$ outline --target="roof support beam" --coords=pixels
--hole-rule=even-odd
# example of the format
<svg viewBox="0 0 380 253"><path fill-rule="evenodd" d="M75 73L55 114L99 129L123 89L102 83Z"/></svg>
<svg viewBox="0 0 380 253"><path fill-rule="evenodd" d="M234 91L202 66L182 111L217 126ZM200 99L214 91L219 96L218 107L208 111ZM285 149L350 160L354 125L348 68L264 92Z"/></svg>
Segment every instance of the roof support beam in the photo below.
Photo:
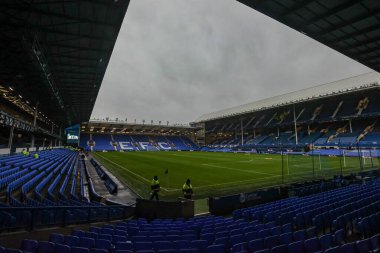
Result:
<svg viewBox="0 0 380 253"><path fill-rule="evenodd" d="M20 12L24 12L28 14L28 15L31 13L35 13L41 15L45 15L51 17L56 17L65 19L76 20L85 23L89 23L94 24L100 26L104 26L115 27L115 25L111 23L103 22L98 21L93 19L75 16L70 15L56 12L49 10L50 11L41 10L43 9L32 7L35 5L33 4L2 4L0 2L0 8L12 9Z"/></svg>
<svg viewBox="0 0 380 253"><path fill-rule="evenodd" d="M371 53L376 52L380 50L380 46L378 45L377 47L371 48L367 48L363 50L364 49L355 48L353 48L350 50L354 52L350 52L350 55L353 55L357 57L365 59L365 55Z"/></svg>
<svg viewBox="0 0 380 253"><path fill-rule="evenodd" d="M98 52L107 53L111 50L102 49L98 48L90 48L77 46L69 45L60 44L54 43L56 44L48 44L49 47L55 47L64 48L77 49L83 51L91 51Z"/></svg>
<svg viewBox="0 0 380 253"><path fill-rule="evenodd" d="M345 2L334 7L335 8L328 9L328 11L320 15L318 15L308 20L304 23L301 24L302 27L307 27L312 24L322 19L324 19L335 14L335 16L337 12L340 11L347 9L363 1L351 0L351 1ZM326 6L325 8L327 9Z"/></svg>
<svg viewBox="0 0 380 253"><path fill-rule="evenodd" d="M367 44L375 43L380 41L380 35L377 36L372 38L371 38L367 40L363 40L361 41L357 40L357 42L353 44L348 44L350 45L346 47L342 47L342 50L348 50L359 47L359 46Z"/></svg>
<svg viewBox="0 0 380 253"><path fill-rule="evenodd" d="M357 16L351 19L343 21L340 24L332 26L328 29L321 29L321 30L318 34L318 36L322 37L325 35L330 33L341 29L349 25L355 24L356 23L364 19L380 14L380 8L377 8L373 9L367 13L360 15Z"/></svg>
<svg viewBox="0 0 380 253"><path fill-rule="evenodd" d="M364 29L358 30L357 30L354 32L350 33L346 33L346 35L340 37L336 37L336 38L332 40L328 40L329 43L338 43L345 40L354 38L358 36L360 36L364 34L372 32L380 29L380 24L375 24L377 25L370 26Z"/></svg>
<svg viewBox="0 0 380 253"><path fill-rule="evenodd" d="M289 9L286 11L280 14L281 17L285 17L290 14L295 12L303 8L309 4L310 4L311 1L310 0L308 1L300 1L295 4L290 8L292 9ZM285 6L281 4L281 1L275 3L280 4L286 8Z"/></svg>

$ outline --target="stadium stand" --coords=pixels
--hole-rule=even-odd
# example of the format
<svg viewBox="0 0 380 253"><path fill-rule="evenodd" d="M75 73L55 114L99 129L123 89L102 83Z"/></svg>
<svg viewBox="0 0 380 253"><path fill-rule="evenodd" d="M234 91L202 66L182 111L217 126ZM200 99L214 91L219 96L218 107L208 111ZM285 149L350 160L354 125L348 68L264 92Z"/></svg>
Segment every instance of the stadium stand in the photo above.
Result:
<svg viewBox="0 0 380 253"><path fill-rule="evenodd" d="M111 135L101 134L81 134L80 141L80 146L85 148L86 150L97 151L113 151L117 150L130 151L155 151L182 150L180 151L198 150L198 146L186 136L171 136L149 135L112 135L114 142L111 138Z"/></svg>
<svg viewBox="0 0 380 253"><path fill-rule="evenodd" d="M203 115L195 123L203 126L208 140L206 144L209 149L222 150L229 147L233 151L242 150L268 152L273 149L291 149L298 152L312 148L324 148L347 149L364 147L369 148L378 148L380 139L377 120L380 114L377 97L380 95L378 85L380 77L377 73L372 72L354 77L275 97Z"/></svg>
<svg viewBox="0 0 380 253"><path fill-rule="evenodd" d="M88 231L73 229L71 235L51 233L45 241L39 241L24 239L19 248L24 252L153 252L256 252L365 252L371 252L379 249L380 242L379 234L380 230L379 221L380 215L378 211L380 207L379 196L379 179L375 179L362 184L356 184L304 197L293 197L258 206L234 211L233 217L228 218L217 216L198 217L187 219L179 218L174 220L168 219L156 219L149 221L141 218L104 225L100 227L90 226Z"/></svg>
<svg viewBox="0 0 380 253"><path fill-rule="evenodd" d="M379 74L375 72L205 115L188 126L170 126L129 124L121 122L94 122L88 121L129 1L114 1L58 2L16 2L6 1L1 17L7 22L1 27L3 48L8 49L1 59L3 70L0 74L0 123L1 127L0 160L0 232L70 225L74 227L71 234L52 233L43 240L23 239L20 250L0 247L0 253L38 252L65 253L87 252L112 253L203 253L328 252L378 252L380 248L380 180L356 174L359 179L348 186L327 182L304 183L295 190L296 196L233 211L233 217L206 216L187 219L124 219L133 215L133 207L111 202L96 193L86 165L91 164L110 194L118 192L118 186L105 169L93 159L86 160L75 150L62 148L62 129L74 123L80 123L80 143L71 143L92 151L182 151L233 152L247 148L253 153L264 151L281 152L323 156L380 156L379 95ZM300 15L295 12L289 1L279 5L274 1L266 1L260 8L257 1L250 1L250 5L265 13L278 17L271 7L275 2L276 10L286 8L280 16L289 18L283 23L307 25L300 30L360 61L375 69L379 69L378 56L371 45L378 39L368 35L379 25L373 22L361 22L362 26L374 25L364 29L366 34L356 27L346 28L363 19L356 17L352 20L350 11L340 11L350 5L365 18L376 20L379 3L357 2L343 0L329 10L317 1L296 4L298 10L305 8L311 3L319 14L307 11L312 19L299 22ZM335 39L331 42L321 39L314 23L339 13L338 27L330 27L334 22L324 20L324 33ZM369 39L349 43L350 49L342 41L341 35L329 34L344 28L343 38L350 39L361 36ZM90 224L86 231L76 227L80 223ZM19 154L25 147L30 155ZM32 157L37 152L40 158Z"/></svg>
<svg viewBox="0 0 380 253"><path fill-rule="evenodd" d="M109 207L97 201L90 201L90 196L86 194L85 188L91 184L88 180L83 160L79 159L78 152L74 150L62 149L51 150L39 152L39 158L33 158L33 153L29 156L20 155L10 156L0 158L0 211L1 215L0 222L0 229L23 228L28 227L32 224L37 225L59 224L63 221L68 224L92 220L103 220L110 216L119 217L123 217L123 209L126 206L120 206ZM14 209L16 207L23 209Z"/></svg>

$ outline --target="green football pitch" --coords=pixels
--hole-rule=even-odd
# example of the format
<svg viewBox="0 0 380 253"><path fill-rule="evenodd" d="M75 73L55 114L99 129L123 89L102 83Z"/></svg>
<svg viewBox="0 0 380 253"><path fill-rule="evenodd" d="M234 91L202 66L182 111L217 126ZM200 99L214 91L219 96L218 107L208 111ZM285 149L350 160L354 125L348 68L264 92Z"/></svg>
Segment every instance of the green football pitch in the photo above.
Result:
<svg viewBox="0 0 380 253"><path fill-rule="evenodd" d="M91 154L121 181L126 184L142 197L147 198L150 193L150 183L154 175L158 175L161 186L160 195L162 199L174 199L181 196L181 187L187 178L191 179L194 190L194 198L199 199L211 196L220 196L249 191L265 187L309 180L317 178L328 178L341 173L347 174L360 171L362 169L367 170L378 167L379 161L375 158L339 157L288 155L274 155L230 153L184 152L95 152Z"/></svg>

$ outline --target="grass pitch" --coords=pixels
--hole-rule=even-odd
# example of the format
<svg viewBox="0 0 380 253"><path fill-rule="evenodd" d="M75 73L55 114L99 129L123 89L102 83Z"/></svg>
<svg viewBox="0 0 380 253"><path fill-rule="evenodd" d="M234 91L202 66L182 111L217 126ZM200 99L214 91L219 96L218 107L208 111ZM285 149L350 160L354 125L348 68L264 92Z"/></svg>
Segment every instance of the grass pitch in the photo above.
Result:
<svg viewBox="0 0 380 253"><path fill-rule="evenodd" d="M141 196L147 198L150 193L150 183L154 175L158 175L161 186L160 199L174 199L182 195L181 190L183 184L187 178L191 179L194 190L194 198L198 199L213 196L218 196L249 191L264 187L308 180L315 178L325 178L342 173L347 174L360 171L360 163L358 158L327 157L294 155L274 155L252 154L226 153L186 152L97 152L93 153L94 157L123 182L127 184ZM378 167L379 161L375 159L362 159L364 170ZM168 174L164 173L168 169ZM284 171L284 177L281 176Z"/></svg>

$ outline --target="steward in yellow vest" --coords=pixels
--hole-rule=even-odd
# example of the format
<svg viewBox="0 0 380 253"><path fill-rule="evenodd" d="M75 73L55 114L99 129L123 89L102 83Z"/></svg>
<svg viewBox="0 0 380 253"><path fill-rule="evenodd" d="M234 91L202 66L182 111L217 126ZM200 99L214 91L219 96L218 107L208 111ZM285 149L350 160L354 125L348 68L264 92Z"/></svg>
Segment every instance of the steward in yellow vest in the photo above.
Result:
<svg viewBox="0 0 380 253"><path fill-rule="evenodd" d="M160 184L157 176L154 176L154 177L151 183L151 193L150 200L153 200L153 198L156 198L156 200L159 200L158 192L160 191Z"/></svg>
<svg viewBox="0 0 380 253"><path fill-rule="evenodd" d="M193 192L193 188L191 184L190 179L187 179L185 183L182 188L182 193L183 191L184 198L188 199L192 199Z"/></svg>

